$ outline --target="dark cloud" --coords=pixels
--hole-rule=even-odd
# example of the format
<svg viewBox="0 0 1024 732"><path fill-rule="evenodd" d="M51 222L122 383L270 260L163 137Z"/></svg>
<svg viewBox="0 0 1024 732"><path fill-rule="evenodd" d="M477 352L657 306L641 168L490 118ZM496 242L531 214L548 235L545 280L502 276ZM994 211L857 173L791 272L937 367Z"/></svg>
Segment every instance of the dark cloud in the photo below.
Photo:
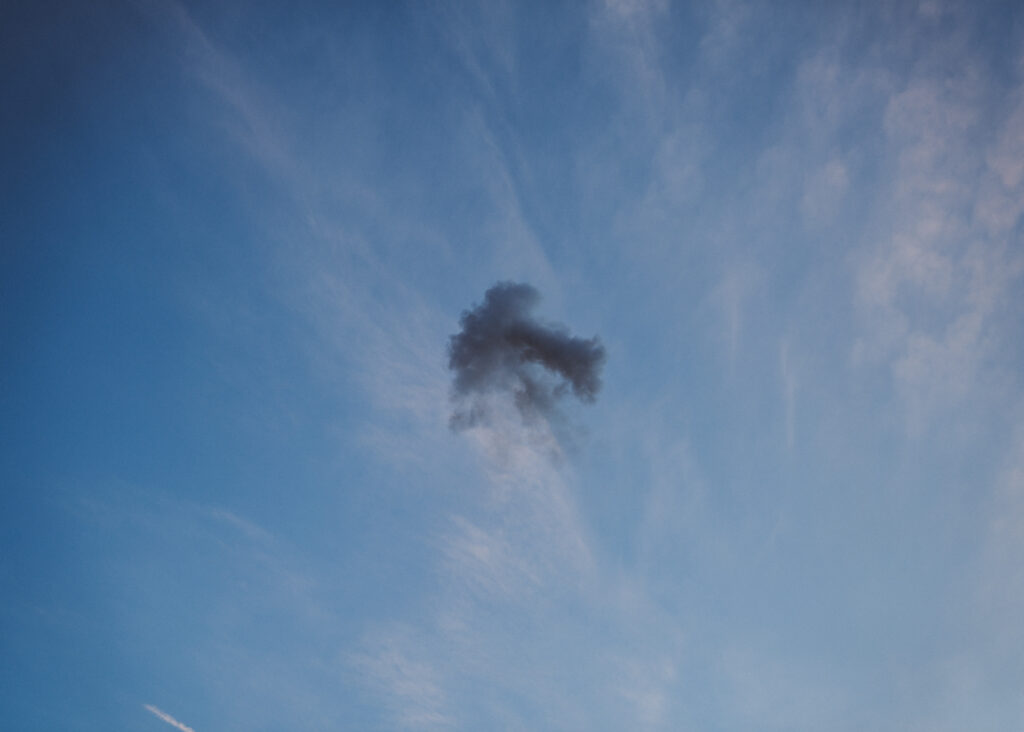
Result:
<svg viewBox="0 0 1024 732"><path fill-rule="evenodd" d="M486 292L483 303L463 313L460 319L462 330L449 339L449 367L454 373L452 395L457 407L451 424L456 428L471 426L486 418L486 407L482 397L490 393L506 393L510 395L523 418L529 420L539 415L550 415L556 402L570 392L583 402L593 402L601 386L600 373L606 353L597 337L587 339L571 336L563 326L540 324L530 315L541 298L536 289L526 284L499 282Z"/></svg>

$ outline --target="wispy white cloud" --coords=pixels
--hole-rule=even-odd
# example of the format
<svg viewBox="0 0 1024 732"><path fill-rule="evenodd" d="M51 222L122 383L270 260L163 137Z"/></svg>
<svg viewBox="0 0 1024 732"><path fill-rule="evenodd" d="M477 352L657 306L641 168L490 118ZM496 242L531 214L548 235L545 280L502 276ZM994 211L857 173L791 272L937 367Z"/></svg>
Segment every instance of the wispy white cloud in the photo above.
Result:
<svg viewBox="0 0 1024 732"><path fill-rule="evenodd" d="M883 124L893 165L885 167L892 176L882 187L890 202L881 204L872 227L875 241L867 241L858 259L857 296L868 330L857 343L855 357L889 364L896 387L907 405L910 429L922 430L936 415L982 392L1000 367L997 343L1008 335L1003 326L1005 297L1024 270L1020 256L1011 245L1009 235L1024 210L1024 193L1014 154L1023 127L1020 81L1009 91L985 73L982 62L966 44L955 39L941 50L960 59L954 72L938 64L922 64L922 70L894 83L886 102Z"/></svg>
<svg viewBox="0 0 1024 732"><path fill-rule="evenodd" d="M365 647L352 661L394 717L419 728L473 726L500 719L512 727L528 725L532 714L541 714L553 728L602 727L611 719L647 729L660 729L670 723L671 691L676 682L678 628L658 611L634 576L625 576L600 561L576 501L572 471L562 458L554 435L542 420L525 427L510 405L502 420L501 405L495 404L493 420L459 435L480 455L480 470L474 494L466 493L458 511L437 531L435 561L436 589L419 618L385 625L366 636Z"/></svg>
<svg viewBox="0 0 1024 732"><path fill-rule="evenodd" d="M516 60L514 46L514 6L507 2L496 2L481 6L456 4L437 6L436 11L428 16L428 20L447 41L476 85L479 94L491 103L500 102L502 98L516 96L515 79Z"/></svg>
<svg viewBox="0 0 1024 732"><path fill-rule="evenodd" d="M752 15L752 5L741 0L715 0L710 5L708 13L708 28L700 42L701 55L706 64L721 69L730 70L736 62L735 53L741 49L742 33L749 32Z"/></svg>
<svg viewBox="0 0 1024 732"><path fill-rule="evenodd" d="M645 114L659 116L657 110L665 110L666 81L663 68L658 61L659 41L657 34L659 21L665 17L669 4L661 0L607 0L595 5L590 21L595 38L600 45L602 54L609 52L624 64L625 72L616 79L628 96L637 95L645 108Z"/></svg>
<svg viewBox="0 0 1024 732"><path fill-rule="evenodd" d="M820 229L833 221L849 188L849 178L847 168L843 161L837 158L832 158L809 174L800 205L800 209L805 225L812 230Z"/></svg>
<svg viewBox="0 0 1024 732"><path fill-rule="evenodd" d="M223 105L224 115L218 120L224 127L232 141L242 146L263 164L273 169L277 175L293 181L299 179L300 173L282 135L272 120L267 95L259 93L237 59L221 48L184 5L174 0L157 0L146 5L148 11L178 32L183 64Z"/></svg>
<svg viewBox="0 0 1024 732"><path fill-rule="evenodd" d="M152 705L147 704L143 707L152 714L170 725L184 732L195 732L194 729L180 722L167 713Z"/></svg>
<svg viewBox="0 0 1024 732"><path fill-rule="evenodd" d="M415 639L411 638L408 631L396 626L386 632L379 632L367 641L367 651L352 654L349 660L364 677L364 682L377 691L390 711L394 722L404 729L444 729L452 726L454 720L447 711L448 704L439 673L420 653L416 654L413 646Z"/></svg>
<svg viewBox="0 0 1024 732"><path fill-rule="evenodd" d="M744 728L765 730L818 729L849 729L846 725L851 717L849 700L841 687L828 679L775 654L762 652L753 647L730 643L720 655L715 671L726 708L723 715L733 719Z"/></svg>
<svg viewBox="0 0 1024 732"><path fill-rule="evenodd" d="M220 714L249 729L264 724L305 727L341 726L346 712L337 698L337 656L341 646L336 602L330 601L337 586L337 563L332 562L332 573L324 573L301 548L236 511L136 488L117 487L95 492L77 509L82 521L105 541L134 541L139 550L117 554L106 569L126 618L121 630L130 640L140 662L150 668L181 667L219 698ZM191 629L169 647L154 639L152 628L172 617L176 626ZM146 709L172 725L175 721L152 704Z"/></svg>
<svg viewBox="0 0 1024 732"><path fill-rule="evenodd" d="M764 273L753 261L745 260L728 266L719 283L709 295L707 305L718 323L719 340L726 345L730 370L730 374L734 373L737 365L737 360L742 353L746 318L748 309L754 306L753 300L756 296L763 295Z"/></svg>

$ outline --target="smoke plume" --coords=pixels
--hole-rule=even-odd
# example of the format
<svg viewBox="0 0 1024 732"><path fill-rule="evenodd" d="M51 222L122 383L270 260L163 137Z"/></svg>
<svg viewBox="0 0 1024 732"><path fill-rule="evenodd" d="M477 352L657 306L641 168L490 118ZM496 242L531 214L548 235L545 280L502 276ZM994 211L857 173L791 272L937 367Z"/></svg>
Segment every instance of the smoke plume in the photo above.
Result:
<svg viewBox="0 0 1024 732"><path fill-rule="evenodd" d="M449 367L454 373L452 394L456 409L451 420L452 427L458 429L475 425L487 417L486 396L495 393L509 393L524 420L529 421L539 415L550 416L558 400L570 392L582 402L592 403L601 387L600 374L606 352L597 337L587 339L571 336L563 326L541 324L530 315L540 299L539 291L527 284L499 282L486 291L483 304L462 313L460 321L463 330L449 338Z"/></svg>

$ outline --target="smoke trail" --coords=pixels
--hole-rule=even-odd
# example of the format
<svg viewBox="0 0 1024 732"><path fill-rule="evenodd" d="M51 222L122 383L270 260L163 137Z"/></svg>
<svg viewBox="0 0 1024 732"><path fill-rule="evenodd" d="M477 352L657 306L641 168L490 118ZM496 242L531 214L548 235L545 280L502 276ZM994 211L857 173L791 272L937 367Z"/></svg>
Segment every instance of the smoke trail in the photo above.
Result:
<svg viewBox="0 0 1024 732"><path fill-rule="evenodd" d="M523 419L529 421L538 415L551 416L556 402L569 391L583 402L593 402L600 388L600 371L606 352L597 337L586 339L570 336L563 326L543 325L532 318L531 313L540 299L538 291L528 284L499 282L486 291L483 304L462 313L460 321L463 330L449 339L449 367L454 373L452 396L457 408L451 418L452 427L457 429L472 426L487 418L486 395L493 393L510 393Z"/></svg>

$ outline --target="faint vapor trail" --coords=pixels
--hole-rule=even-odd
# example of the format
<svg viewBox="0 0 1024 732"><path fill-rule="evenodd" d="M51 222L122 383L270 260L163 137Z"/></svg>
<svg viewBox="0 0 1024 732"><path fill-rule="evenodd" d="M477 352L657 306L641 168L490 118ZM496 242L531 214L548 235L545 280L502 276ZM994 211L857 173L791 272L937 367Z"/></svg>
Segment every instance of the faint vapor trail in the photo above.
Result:
<svg viewBox="0 0 1024 732"><path fill-rule="evenodd" d="M178 729L182 732L195 732L194 729L178 721L168 714L154 706L148 704L143 707L151 713L160 719Z"/></svg>

